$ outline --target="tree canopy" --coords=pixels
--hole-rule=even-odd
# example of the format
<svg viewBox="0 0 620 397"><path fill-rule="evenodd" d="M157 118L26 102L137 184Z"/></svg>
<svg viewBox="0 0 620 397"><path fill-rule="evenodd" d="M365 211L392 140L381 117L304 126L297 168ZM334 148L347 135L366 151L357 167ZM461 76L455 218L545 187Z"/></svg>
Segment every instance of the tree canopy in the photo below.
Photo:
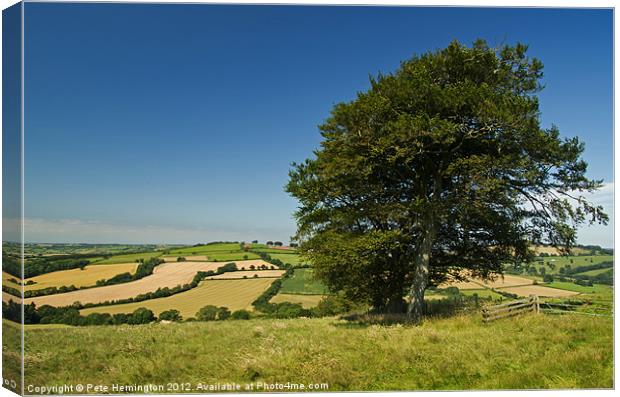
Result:
<svg viewBox="0 0 620 397"><path fill-rule="evenodd" d="M533 244L549 244L568 251L576 243L576 227L582 223L607 222L607 216L583 197L583 192L592 192L601 186L601 182L586 177L587 164L581 158L585 145L577 138L562 138L557 127L542 128L537 93L541 90L543 64L527 55L527 46L520 44L491 49L483 39L469 47L453 41L447 48L417 56L402 63L396 72L370 77L370 90L358 93L355 100L335 105L329 118L319 127L323 138L313 157L300 164L293 164L286 190L301 203L295 215L298 225L296 237L302 254L314 264L317 274L334 291L341 291L350 298L371 304L378 311L404 311L406 303L402 298L409 296L408 312L416 322L422 317L424 289L450 278L461 278L465 268L471 275L486 278L501 272L504 263L531 260Z"/></svg>

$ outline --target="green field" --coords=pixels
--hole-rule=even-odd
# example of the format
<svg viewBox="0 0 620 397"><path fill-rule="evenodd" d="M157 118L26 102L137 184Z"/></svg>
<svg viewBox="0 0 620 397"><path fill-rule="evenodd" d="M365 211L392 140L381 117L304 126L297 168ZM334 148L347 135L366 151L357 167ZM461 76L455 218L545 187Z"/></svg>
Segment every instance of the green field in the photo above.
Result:
<svg viewBox="0 0 620 397"><path fill-rule="evenodd" d="M494 300L506 299L506 298L490 289L472 289L470 290L461 290L460 293L466 296L472 296L475 294L477 294L479 298L488 299L486 298L490 297Z"/></svg>
<svg viewBox="0 0 620 397"><path fill-rule="evenodd" d="M542 266L541 261L544 261L545 272L548 274L560 274L559 269L568 265L572 268L575 268L579 266L585 266L605 262L613 262L613 255L593 255L591 256L562 256L544 257L538 258L530 264L538 270Z"/></svg>
<svg viewBox="0 0 620 397"><path fill-rule="evenodd" d="M575 274L575 275L584 276L595 276L604 273L609 272L613 272L613 268L611 267L608 268L596 269L583 272Z"/></svg>
<svg viewBox="0 0 620 397"><path fill-rule="evenodd" d="M179 255L183 254L190 255L207 255L214 252L227 253L242 252L239 243L218 243L216 244L211 244L198 246L186 247L183 248L170 250L170 255Z"/></svg>
<svg viewBox="0 0 620 397"><path fill-rule="evenodd" d="M330 390L426 390L580 388L613 388L613 325L611 319L572 315L558 316L532 314L484 325L478 315L429 320L419 327L404 326L357 325L333 318L298 320L262 320L154 324L139 326L118 326L27 329L26 334L26 384L44 385L59 384L165 384L173 380L188 382L194 387L198 383L237 382L243 385L252 381L308 383L327 383ZM5 357L18 353L4 350Z"/></svg>
<svg viewBox="0 0 620 397"><path fill-rule="evenodd" d="M246 252L241 251L235 252L230 253L224 252L216 252L206 253L207 259L209 261L216 261L220 262L227 261L246 260L255 259L260 259L260 256L256 254L251 252Z"/></svg>
<svg viewBox="0 0 620 397"><path fill-rule="evenodd" d="M303 268L299 269L295 269L292 276L283 280L280 292L286 294L296 294L323 295L328 293L326 287L319 281L314 278L313 269L309 268Z"/></svg>
<svg viewBox="0 0 620 397"><path fill-rule="evenodd" d="M294 266L296 266L302 264L302 262L299 255L297 254L286 254L280 253L278 254L269 254L271 258L280 260L284 263L288 263Z"/></svg>
<svg viewBox="0 0 620 397"><path fill-rule="evenodd" d="M164 253L161 251L156 251L152 252L147 252L130 254L114 255L109 258L91 262L94 264L111 264L128 263L132 263L139 259L149 260L148 259L161 256Z"/></svg>
<svg viewBox="0 0 620 397"><path fill-rule="evenodd" d="M606 285L599 284L595 284L591 287L578 285L571 282L566 282L554 281L550 283L540 284L545 286L583 293L594 294L608 293L611 294L613 290L613 287Z"/></svg>

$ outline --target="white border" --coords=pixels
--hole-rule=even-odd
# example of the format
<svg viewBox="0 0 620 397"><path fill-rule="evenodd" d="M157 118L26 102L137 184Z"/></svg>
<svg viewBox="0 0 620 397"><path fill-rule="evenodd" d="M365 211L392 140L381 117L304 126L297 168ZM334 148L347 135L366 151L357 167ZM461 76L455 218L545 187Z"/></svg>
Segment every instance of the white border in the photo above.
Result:
<svg viewBox="0 0 620 397"><path fill-rule="evenodd" d="M592 0L588 1L572 0L529 0L515 1L487 0L469 1L465 0L437 1L419 1L387 0L378 1L332 0L300 0L290 1L273 0L269 1L251 0L226 2L222 1L184 1L166 0L134 1L58 0L57 2L80 3L168 3L191 4L255 4L342 5L397 6L428 6L459 7L463 6L476 7L538 7L585 8L615 8L617 1ZM578 390L538 391L518 390L516 391L496 391L448 392L415 392L416 396L428 396L448 393L455 396L470 396L474 393L493 396L518 396L530 394L545 396L589 396L593 393L603 396L613 396L615 391L605 390ZM615 154L618 150L620 143L615 138L615 115L618 110L618 103L615 99L615 95L618 91L618 82L615 76L618 71L618 65L615 61L618 48L619 37L618 32L615 28L615 14L614 16L614 154L614 177L617 173L619 165L615 160ZM24 160L24 86L22 81L21 127L22 151L21 158L22 220L24 216L23 194ZM617 319L614 319L614 364L618 353L616 341L618 334ZM414 394L409 392L379 392L372 394L398 396L408 396ZM22 11L22 77L24 64L23 40L24 36L24 16ZM3 9L15 4L14 0L0 0ZM16 395L5 389L0 387L0 397ZM620 225L614 224L614 248L616 251L615 238L620 230ZM614 380L616 383L620 372L616 364L614 370ZM336 394L332 393L313 393L312 396L328 396ZM614 189L614 210L619 201ZM361 396L367 393L349 392L348 395ZM305 395L302 393L276 393L282 395ZM618 295L614 293L614 303L616 308L618 303ZM28 2L52 2L43 0L24 0ZM25 237L22 222L22 242ZM0 154L1 156L2 143L0 139ZM1 53L0 55L0 72L1 68ZM0 198L2 187L0 182ZM22 350L23 348L23 332L22 334ZM170 395L174 396L187 396L185 395Z"/></svg>

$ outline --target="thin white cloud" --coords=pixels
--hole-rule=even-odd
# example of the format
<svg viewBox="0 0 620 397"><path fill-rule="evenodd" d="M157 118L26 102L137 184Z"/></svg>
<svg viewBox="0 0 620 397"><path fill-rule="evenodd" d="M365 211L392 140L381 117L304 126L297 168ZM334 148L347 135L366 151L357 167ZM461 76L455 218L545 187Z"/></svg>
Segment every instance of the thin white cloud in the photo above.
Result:
<svg viewBox="0 0 620 397"><path fill-rule="evenodd" d="M614 245L614 182L604 183L601 189L591 194L584 194L585 198L594 204L602 206L604 211L609 217L609 221L608 225L599 225L583 226L578 229L578 242L582 244L591 245L598 245L611 249Z"/></svg>
<svg viewBox="0 0 620 397"><path fill-rule="evenodd" d="M263 230L247 230L243 231L210 229L197 227L180 227L161 225L146 225L142 226L96 221L92 220L27 218L24 222L25 238L26 242L92 243L175 244L188 244L203 243L211 241L231 241L250 240L255 238L278 239L282 233L277 231L273 233ZM14 219L4 219L4 228L18 225L20 220Z"/></svg>
<svg viewBox="0 0 620 397"><path fill-rule="evenodd" d="M128 243L143 244L148 243L189 244L228 240L233 241L258 239L262 241L267 239L287 241L292 232L285 229L279 230L265 230L256 228L245 230L226 230L213 228L193 227L180 227L165 225L138 225L120 224L91 220L27 218L24 223L26 241L30 242L119 243ZM613 247L614 226L614 183L605 183L601 189L591 194L584 194L585 198L595 204L603 206L610 219L608 225L601 225L583 226L578 229L578 242L582 244L599 245L605 247ZM19 235L19 220L3 218L4 239L16 241Z"/></svg>

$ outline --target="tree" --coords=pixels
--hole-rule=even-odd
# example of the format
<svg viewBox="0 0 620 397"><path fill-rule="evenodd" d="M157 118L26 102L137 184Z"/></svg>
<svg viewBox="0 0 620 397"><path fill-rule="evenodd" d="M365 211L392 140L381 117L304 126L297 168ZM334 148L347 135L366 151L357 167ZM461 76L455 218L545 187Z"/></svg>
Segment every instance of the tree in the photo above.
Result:
<svg viewBox="0 0 620 397"><path fill-rule="evenodd" d="M211 305L207 305L199 310L196 314L196 319L199 321L212 321L216 320L219 309L215 306Z"/></svg>
<svg viewBox="0 0 620 397"><path fill-rule="evenodd" d="M154 321L156 319L152 311L143 307L137 309L128 317L127 322L129 324L147 324Z"/></svg>
<svg viewBox="0 0 620 397"><path fill-rule="evenodd" d="M545 129L540 126L537 92L541 89L542 62L526 55L527 47L521 44L494 49L479 39L470 48L453 41L447 48L405 60L394 73L371 78L369 91L358 93L356 100L335 105L330 116L320 127L323 140L312 158L293 166L286 190L301 203L295 215L299 229L293 239L301 243L300 252L313 263L316 273L332 291L341 291L351 300L370 303L378 311L406 311L414 322L419 322L423 314L425 289L449 278L462 278L464 268L476 277L489 278L501 272L505 262L528 262L533 258L532 245L551 245L566 253L575 243L576 225L608 221L602 209L586 201L580 193L596 191L602 183L585 177L587 164L580 158L585 146L577 138L563 139L555 126ZM404 296L411 298L406 306Z"/></svg>
<svg viewBox="0 0 620 397"><path fill-rule="evenodd" d="M232 311L231 317L232 319L237 320L246 320L250 319L250 313L246 310L241 309L233 312Z"/></svg>
<svg viewBox="0 0 620 397"><path fill-rule="evenodd" d="M279 241L275 241L273 244L273 245L281 247L282 245L283 247L283 243Z"/></svg>
<svg viewBox="0 0 620 397"><path fill-rule="evenodd" d="M174 309L172 309L160 313L159 318L160 320L173 321L177 322L178 321L182 321L182 317L179 311Z"/></svg>
<svg viewBox="0 0 620 397"><path fill-rule="evenodd" d="M219 307L218 309L217 316L217 320L218 320L222 321L227 319L231 316L231 312L230 311L227 307Z"/></svg>
<svg viewBox="0 0 620 397"><path fill-rule="evenodd" d="M266 245L269 246L273 245L273 241L268 241L267 240Z"/></svg>
<svg viewBox="0 0 620 397"><path fill-rule="evenodd" d="M254 240L253 239L252 244L258 244L258 240Z"/></svg>

